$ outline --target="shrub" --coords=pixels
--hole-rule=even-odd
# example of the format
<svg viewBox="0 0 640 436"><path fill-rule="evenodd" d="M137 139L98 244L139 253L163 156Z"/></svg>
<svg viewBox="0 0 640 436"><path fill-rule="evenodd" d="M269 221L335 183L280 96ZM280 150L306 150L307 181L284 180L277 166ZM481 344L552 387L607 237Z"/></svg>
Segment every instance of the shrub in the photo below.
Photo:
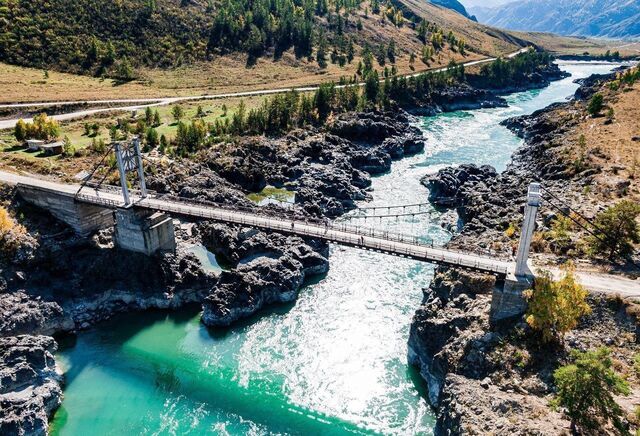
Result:
<svg viewBox="0 0 640 436"><path fill-rule="evenodd" d="M106 150L106 145L103 139L97 139L97 141L95 137L92 139L91 150L94 152L99 154L103 154Z"/></svg>
<svg viewBox="0 0 640 436"><path fill-rule="evenodd" d="M562 252L571 246L571 238L570 234L573 224L572 220L568 217L560 215L551 223L551 229L549 233L551 238L554 249L557 252Z"/></svg>
<svg viewBox="0 0 640 436"><path fill-rule="evenodd" d="M513 238L515 235L517 230L516 225L515 223L511 222L509 225L509 226L505 231L504 233L506 237L511 238Z"/></svg>
<svg viewBox="0 0 640 436"><path fill-rule="evenodd" d="M71 157L75 155L76 153L76 149L74 145L73 145L68 137L69 136L65 136L63 142L63 150L62 154L67 157Z"/></svg>
<svg viewBox="0 0 640 436"><path fill-rule="evenodd" d="M640 377L640 353L635 353L633 359L633 368L637 376Z"/></svg>
<svg viewBox="0 0 640 436"><path fill-rule="evenodd" d="M609 421L620 432L626 433L623 423L621 419L623 412L620 406L614 400L613 395L628 395L630 391L627 382L612 369L612 361L609 348L603 347L593 351L583 352L575 351L571 353L574 363L558 368L554 373L554 380L557 387L557 394L552 402L553 406L564 408L571 420L572 430L581 432L601 430Z"/></svg>
<svg viewBox="0 0 640 436"><path fill-rule="evenodd" d="M640 204L628 200L624 200L597 215L593 224L601 235L599 237L593 236L589 237L587 241L589 246L591 255L595 256L606 255L611 260L621 257L626 257L633 253L633 244L640 243L640 229L636 221L637 216L640 215Z"/></svg>
<svg viewBox="0 0 640 436"><path fill-rule="evenodd" d="M20 140L29 139L35 139L48 140L57 138L60 133L58 122L48 117L45 113L37 114L33 119L33 122L29 123L19 120L16 125L16 129L14 132L16 139Z"/></svg>
<svg viewBox="0 0 640 436"><path fill-rule="evenodd" d="M149 128L146 130L145 141L149 148L155 148L159 143L159 136L157 130L153 128Z"/></svg>
<svg viewBox="0 0 640 436"><path fill-rule="evenodd" d="M158 110L156 110L153 115L153 119L152 124L153 127L157 127L161 125L162 123Z"/></svg>
<svg viewBox="0 0 640 436"><path fill-rule="evenodd" d="M590 115L594 116L598 114L599 114L603 107L604 98L602 94L596 93L591 99L587 107L587 110Z"/></svg>
<svg viewBox="0 0 640 436"><path fill-rule="evenodd" d="M16 123L14 131L14 135L17 140L22 142L26 139L27 131L27 126L25 122L21 119Z"/></svg>
<svg viewBox="0 0 640 436"><path fill-rule="evenodd" d="M4 207L0 207L0 252L3 254L11 254L18 248L20 244L19 240L20 236L26 233L26 229L22 225L18 223L10 216L8 211Z"/></svg>
<svg viewBox="0 0 640 436"><path fill-rule="evenodd" d="M544 270L536 277L534 289L525 291L525 297L528 301L529 305L526 315L526 322L534 329L541 333L543 342L557 341L568 331L575 327L582 316L592 312L586 301L587 291L575 281L572 265L566 265L564 275L559 281L554 281L550 272Z"/></svg>

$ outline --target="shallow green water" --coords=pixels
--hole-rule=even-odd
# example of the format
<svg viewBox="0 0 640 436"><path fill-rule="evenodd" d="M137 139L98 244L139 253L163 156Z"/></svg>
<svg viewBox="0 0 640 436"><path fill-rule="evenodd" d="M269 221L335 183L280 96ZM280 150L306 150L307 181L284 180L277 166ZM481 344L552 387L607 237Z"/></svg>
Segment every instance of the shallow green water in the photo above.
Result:
<svg viewBox="0 0 640 436"><path fill-rule="evenodd" d="M198 323L198 307L171 314L160 312L120 316L78 336L75 344L66 344L58 356L67 378L64 403L50 426L54 435L193 434L351 434L356 433L431 434L435 418L424 398L424 386L416 372L406 364L407 342L410 320L421 299L421 288L428 286L434 268L414 261L332 246L330 273L304 289L296 303L267 311L229 331L209 331ZM509 96L512 107L445 114L421 121L428 142L425 153L394 164L392 172L374 179L374 205L422 203L427 195L418 178L443 166L465 162L488 163L502 170L520 141L497 123L510 116L528 113L571 95L576 90L571 78L551 85L548 89ZM392 230L432 237L438 242L445 242L451 236L438 225L436 216L378 224ZM608 70L609 66L567 64L566 68L577 77ZM207 254L196 248L201 259L208 259Z"/></svg>
<svg viewBox="0 0 640 436"><path fill-rule="evenodd" d="M261 192L248 194L247 198L260 206L264 206L270 204L275 204L286 207L291 206L295 203L295 192L287 190L286 188L278 188L271 186L266 186Z"/></svg>

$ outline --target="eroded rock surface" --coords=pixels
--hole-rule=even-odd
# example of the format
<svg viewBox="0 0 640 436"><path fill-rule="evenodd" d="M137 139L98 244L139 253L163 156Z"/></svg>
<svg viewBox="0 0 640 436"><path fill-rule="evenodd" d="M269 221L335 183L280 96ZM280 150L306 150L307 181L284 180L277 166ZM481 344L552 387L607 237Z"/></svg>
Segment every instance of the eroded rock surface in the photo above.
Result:
<svg viewBox="0 0 640 436"><path fill-rule="evenodd" d="M57 348L56 342L52 337L46 336L23 335L11 337L0 337L0 435L46 435L48 430L48 417L60 405L62 397L62 391L61 387L62 377L57 371L53 354Z"/></svg>
<svg viewBox="0 0 640 436"><path fill-rule="evenodd" d="M227 326L239 319L250 316L266 305L294 301L306 278L327 272L329 267L328 256L328 244L311 240L306 241L299 237L270 234L247 228L233 228L216 224L202 224L199 229L203 241L208 248L236 268L223 272L218 281L203 302L203 322L210 326Z"/></svg>
<svg viewBox="0 0 640 436"><path fill-rule="evenodd" d="M437 408L436 434L448 435L463 434L557 435L571 432L568 418L548 406L554 390L553 372L557 367L570 361L569 349L589 350L604 345L609 346L622 367L631 364L638 349L637 338L638 320L622 300L614 297L591 295L588 302L594 312L582 319L579 326L564 337L564 347L544 346L523 319L509 325L491 326L489 320L491 278L440 267L429 288L425 290L423 304L415 313L410 332L408 360L418 367L428 386L429 402ZM573 135L573 129L584 120L585 101L603 83L601 77L585 80L574 101L557 104L529 115L508 120L504 124L525 140L525 145L514 153L512 164L501 174L476 168L446 168L423 182L433 189L431 201L451 197L455 200L443 206L454 207L465 226L450 242L450 246L472 250L486 247L501 256L509 256L517 243L517 232L506 231L520 226L528 184L539 180L548 191L543 194L550 201L567 205L588 217L593 217L604 205L621 196L624 189L597 178L600 171L598 149L585 150L584 161L591 164L578 165L567 158L565 147ZM537 231L548 231L559 210L544 210L537 223ZM475 171L487 176L468 176Z"/></svg>

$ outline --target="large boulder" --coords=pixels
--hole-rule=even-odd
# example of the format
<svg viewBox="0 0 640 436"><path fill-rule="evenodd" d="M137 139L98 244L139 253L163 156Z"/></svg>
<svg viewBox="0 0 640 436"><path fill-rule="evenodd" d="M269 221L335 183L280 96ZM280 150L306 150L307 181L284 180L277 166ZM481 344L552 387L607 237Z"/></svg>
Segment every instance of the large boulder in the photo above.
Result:
<svg viewBox="0 0 640 436"><path fill-rule="evenodd" d="M242 265L233 271L223 272L216 286L203 302L202 322L208 326L228 326L235 321L252 315L267 304L287 302L294 301L304 280L303 267L301 263L287 256L275 259L266 256L262 256Z"/></svg>
<svg viewBox="0 0 640 436"><path fill-rule="evenodd" d="M447 167L440 170L435 175L427 175L421 179L421 183L429 189L428 201L438 206L447 207L454 207L459 205L464 201L463 188L469 185L474 185L481 182L497 178L497 173L494 167L488 165L478 166L474 164L464 164L456 167Z"/></svg>

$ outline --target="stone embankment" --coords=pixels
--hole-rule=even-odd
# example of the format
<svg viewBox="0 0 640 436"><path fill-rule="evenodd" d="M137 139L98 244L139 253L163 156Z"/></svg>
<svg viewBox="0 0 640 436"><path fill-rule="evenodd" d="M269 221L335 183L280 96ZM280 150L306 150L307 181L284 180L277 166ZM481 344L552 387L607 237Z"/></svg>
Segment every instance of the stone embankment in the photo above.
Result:
<svg viewBox="0 0 640 436"><path fill-rule="evenodd" d="M488 277L447 268L439 268L430 287L424 290L424 298L412 321L409 343L409 361L417 367L428 386L429 401L437 410L436 434L505 434L522 435L535 434L554 435L568 433L570 424L566 417L550 408L549 401L553 392L553 370L562 362L567 362L570 348L585 350L605 344L614 347L616 358L630 365L636 345L637 319L629 314L626 302L594 295L588 300L594 312L582 320L578 328L565 337L566 347L541 347L526 323L520 319L506 325L491 326L489 322L490 294L495 282ZM603 206L593 197L586 197L587 187L596 189L595 177L600 171L595 167L578 167L567 159L562 146L567 143L573 128L584 120L586 102L609 76L599 76L584 80L573 101L554 105L530 115L507 120L504 124L525 140L525 145L514 154L513 161L503 173L497 174L494 168L469 165L444 169L422 181L431 191L429 200L441 206L455 209L464 225L449 245L471 249L479 246L510 256L518 240L507 229L519 225L528 184L532 181L540 181L566 203L590 217ZM538 224L538 231L548 231L558 212L545 210Z"/></svg>

